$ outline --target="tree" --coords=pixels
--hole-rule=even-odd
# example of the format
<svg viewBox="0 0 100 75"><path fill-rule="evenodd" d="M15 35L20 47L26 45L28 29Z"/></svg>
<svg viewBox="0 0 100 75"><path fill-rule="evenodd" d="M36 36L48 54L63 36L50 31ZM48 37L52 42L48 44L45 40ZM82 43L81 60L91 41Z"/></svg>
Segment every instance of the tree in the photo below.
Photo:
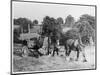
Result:
<svg viewBox="0 0 100 75"><path fill-rule="evenodd" d="M14 25L17 25L15 24L20 25L20 26L22 30L22 32L23 32L27 33L28 31L28 25L32 25L32 24L31 20L30 20L26 18L17 18L19 19L14 19Z"/></svg>
<svg viewBox="0 0 100 75"><path fill-rule="evenodd" d="M35 19L33 22L34 25L37 25L38 24L38 20Z"/></svg>
<svg viewBox="0 0 100 75"><path fill-rule="evenodd" d="M43 23L42 31L42 35L49 36L50 36L50 37L54 35L54 37L55 35L57 39L58 38L58 34L59 34L61 30L61 26L57 21L57 20L51 17L47 16L43 19L42 25Z"/></svg>
<svg viewBox="0 0 100 75"><path fill-rule="evenodd" d="M42 24L43 25L42 30L42 35L49 37L48 38L48 47L50 44L49 38L50 40L51 38L51 43L55 45L54 46L56 45L56 41L58 38L59 28L59 24L57 24L57 20L52 17L47 16L45 17L44 18ZM48 49L49 52L49 47Z"/></svg>
<svg viewBox="0 0 100 75"><path fill-rule="evenodd" d="M20 33L19 29L14 29L13 34L13 41L14 43L18 43L19 41Z"/></svg>
<svg viewBox="0 0 100 75"><path fill-rule="evenodd" d="M89 41L90 43L89 39L90 37L94 37L94 33L95 35L94 30L91 26L88 21L78 21L75 25L78 29L81 37L83 38L83 41L82 39L83 42L87 40L86 39ZM86 38L85 40L84 38Z"/></svg>
<svg viewBox="0 0 100 75"><path fill-rule="evenodd" d="M87 14L85 14L80 17L80 21L87 21L92 27L94 30L96 27L96 22L95 17Z"/></svg>
<svg viewBox="0 0 100 75"><path fill-rule="evenodd" d="M58 17L57 20L58 24L61 25L64 23L63 20L63 18L62 17Z"/></svg>
<svg viewBox="0 0 100 75"><path fill-rule="evenodd" d="M74 27L78 28L79 30L79 32L82 38L82 42L87 44L88 43L89 44L93 42L95 42L95 34L96 22L95 17L87 14L85 14L81 16L79 20L75 23Z"/></svg>
<svg viewBox="0 0 100 75"><path fill-rule="evenodd" d="M16 19L14 19L13 22L14 25L20 25L19 21Z"/></svg>
<svg viewBox="0 0 100 75"><path fill-rule="evenodd" d="M53 31L55 27L54 28L55 23L55 19L53 18L49 18L51 17L47 16L45 17L44 18L42 24L43 25L42 30L42 35L49 36L50 36L50 35Z"/></svg>
<svg viewBox="0 0 100 75"><path fill-rule="evenodd" d="M79 37L79 33L77 29L72 29L68 30L65 34L66 39L78 39Z"/></svg>
<svg viewBox="0 0 100 75"><path fill-rule="evenodd" d="M56 26L56 33L57 39L60 39L62 36L62 27L64 23L64 22L62 17L58 17L56 20L57 25Z"/></svg>
<svg viewBox="0 0 100 75"><path fill-rule="evenodd" d="M73 17L70 15L69 14L65 20L65 26L70 27L72 27L73 26L75 22L74 17Z"/></svg>

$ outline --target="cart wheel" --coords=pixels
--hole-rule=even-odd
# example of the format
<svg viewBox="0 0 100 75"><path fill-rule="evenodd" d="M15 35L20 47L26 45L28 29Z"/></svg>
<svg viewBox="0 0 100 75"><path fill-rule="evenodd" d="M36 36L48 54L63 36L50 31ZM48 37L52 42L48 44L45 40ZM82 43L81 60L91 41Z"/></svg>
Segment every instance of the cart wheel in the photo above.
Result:
<svg viewBox="0 0 100 75"><path fill-rule="evenodd" d="M28 53L28 49L27 46L23 46L22 49L22 53L23 51L22 55L23 57L27 57L29 52Z"/></svg>

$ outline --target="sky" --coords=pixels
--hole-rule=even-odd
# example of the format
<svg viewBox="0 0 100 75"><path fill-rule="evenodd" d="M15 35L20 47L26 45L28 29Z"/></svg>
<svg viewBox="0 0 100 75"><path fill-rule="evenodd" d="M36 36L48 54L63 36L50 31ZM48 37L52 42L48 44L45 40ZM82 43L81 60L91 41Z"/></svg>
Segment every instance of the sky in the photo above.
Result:
<svg viewBox="0 0 100 75"><path fill-rule="evenodd" d="M41 23L44 17L47 16L53 17L55 18L62 17L63 19L64 21L65 19L68 15L72 15L75 19L76 20L78 20L80 16L84 14L88 14L92 16L95 16L95 7L91 6L84 6L72 5L68 5L54 4L39 3L27 2L19 2L13 1L12 4L12 16L13 20L15 18L24 17L22 18L27 18L33 21L33 20L37 19L39 22L40 23Z"/></svg>

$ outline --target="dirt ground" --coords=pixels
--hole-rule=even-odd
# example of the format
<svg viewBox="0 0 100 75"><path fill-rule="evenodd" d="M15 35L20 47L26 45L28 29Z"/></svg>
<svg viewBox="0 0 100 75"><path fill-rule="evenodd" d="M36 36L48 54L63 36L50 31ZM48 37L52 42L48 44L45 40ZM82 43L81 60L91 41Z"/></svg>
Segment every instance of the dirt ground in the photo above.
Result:
<svg viewBox="0 0 100 75"><path fill-rule="evenodd" d="M75 52L71 52L70 57L60 56L55 55L53 58L51 55L39 57L40 58L28 57L23 57L15 56L14 54L13 59L13 71L16 72L22 72L33 71L33 72L37 71L35 72L40 71L50 71L54 70L52 71L61 70L70 70L85 69L94 69L95 67L95 47L93 46L87 46L85 49L85 51L87 62L82 62L83 58L80 52L80 57L78 61L76 61L73 59L77 57L75 57ZM72 59L70 61L69 59L70 58L74 58Z"/></svg>

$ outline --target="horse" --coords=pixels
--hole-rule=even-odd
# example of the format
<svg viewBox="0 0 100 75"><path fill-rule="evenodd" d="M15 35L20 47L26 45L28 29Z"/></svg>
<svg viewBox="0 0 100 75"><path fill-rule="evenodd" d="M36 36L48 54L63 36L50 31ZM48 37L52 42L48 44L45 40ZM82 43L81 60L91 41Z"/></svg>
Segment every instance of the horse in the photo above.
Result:
<svg viewBox="0 0 100 75"><path fill-rule="evenodd" d="M79 39L69 39L67 40L66 40L64 44L66 51L66 56L69 56L72 50L77 52L77 56L76 61L77 61L79 57L79 53L82 52L83 57L83 59L84 57L83 62L86 62L87 61L85 55L85 48L84 50L85 46L81 44Z"/></svg>

